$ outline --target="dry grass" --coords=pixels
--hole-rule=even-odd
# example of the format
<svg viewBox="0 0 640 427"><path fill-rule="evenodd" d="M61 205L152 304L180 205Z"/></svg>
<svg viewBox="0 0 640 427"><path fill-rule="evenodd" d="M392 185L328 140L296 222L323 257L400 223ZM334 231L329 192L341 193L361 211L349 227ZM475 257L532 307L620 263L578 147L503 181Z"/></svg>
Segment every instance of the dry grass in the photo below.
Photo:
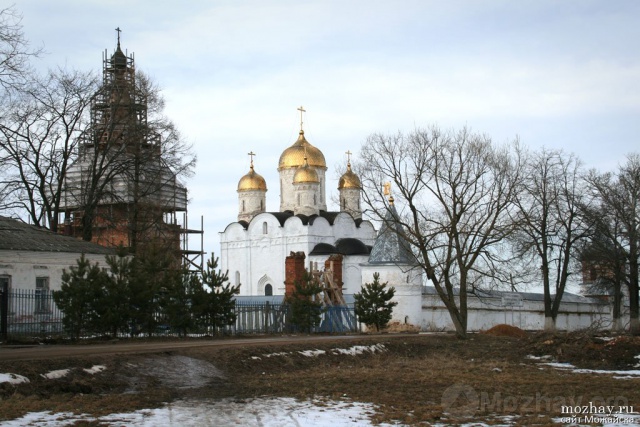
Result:
<svg viewBox="0 0 640 427"><path fill-rule="evenodd" d="M640 354L640 343L633 339L619 339L612 344L589 337L538 334L517 338L479 334L462 341L451 335L401 335L382 340L387 351L354 356L333 354L331 349L378 343L381 339L365 338L353 343L294 344L283 346L257 346L221 349L183 349L180 354L209 362L225 373L225 378L198 389L171 389L152 377L139 378L137 384L130 381L140 375L133 367L142 356L116 356L108 360L94 358L40 362L36 366L22 362L0 367L0 372L12 372L35 378L34 374L80 365L107 364L108 370L92 376L78 372L59 380L32 379L31 384L0 388L0 418L10 419L29 411L44 410L80 412L98 415L112 412L154 407L174 398L273 397L321 398L370 402L379 406L375 421L399 421L409 425L437 422L451 424L469 419L457 417L456 404L450 407L452 414L444 413L451 392L470 389L478 400L472 419L492 423L500 421L499 416L516 415L520 424L554 425L552 419L560 416L559 405L580 401L584 404L599 397L622 397L631 405L640 406L640 380L618 380L609 375L579 374L558 370L525 358L526 354L549 355L560 361L569 361L581 367L630 367L638 361L632 356ZM325 354L307 358L298 352L311 349L325 350Z"/></svg>

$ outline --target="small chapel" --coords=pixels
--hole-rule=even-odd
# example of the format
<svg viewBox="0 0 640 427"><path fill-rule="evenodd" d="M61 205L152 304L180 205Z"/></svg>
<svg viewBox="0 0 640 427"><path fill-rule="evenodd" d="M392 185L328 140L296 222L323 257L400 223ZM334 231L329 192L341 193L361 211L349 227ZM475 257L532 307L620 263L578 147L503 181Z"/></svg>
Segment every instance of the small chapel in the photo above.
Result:
<svg viewBox="0 0 640 427"><path fill-rule="evenodd" d="M251 158L248 172L240 178L237 186L238 200L238 212L237 221L229 224L221 234L221 270L228 271L230 283L240 286L240 296L284 295L286 291L287 271L328 267L330 262L336 279L339 283L343 293L351 294L359 292L362 282L362 264L367 263L376 238L376 231L372 223L362 218L361 201L361 184L357 175L352 171L349 157L338 186L339 211L328 211L325 173L327 169L324 153L307 140L303 129L302 114L304 110L300 107L301 117L300 130L297 140L283 151L278 162L280 205L278 210L269 210L266 204L267 182L257 171L253 161L253 152L249 153Z"/></svg>

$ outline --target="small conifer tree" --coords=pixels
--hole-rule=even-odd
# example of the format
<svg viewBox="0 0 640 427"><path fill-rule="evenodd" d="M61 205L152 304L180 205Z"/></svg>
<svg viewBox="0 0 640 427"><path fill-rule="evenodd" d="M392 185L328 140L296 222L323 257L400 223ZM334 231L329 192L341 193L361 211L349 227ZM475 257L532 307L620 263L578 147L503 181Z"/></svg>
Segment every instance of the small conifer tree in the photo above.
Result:
<svg viewBox="0 0 640 427"><path fill-rule="evenodd" d="M293 294L287 298L286 302L290 305L291 315L290 321L298 330L309 333L320 323L323 310L321 301L315 298L322 290L320 286L310 273L305 273L302 279L294 283L295 288Z"/></svg>
<svg viewBox="0 0 640 427"><path fill-rule="evenodd" d="M130 297L129 283L131 271L131 258L127 256L127 252L125 248L119 247L115 256L111 255L106 257L106 262L109 267L109 278L101 291L99 306L97 310L100 321L100 326L101 332L110 334L114 339L120 332L129 331L130 321L129 301Z"/></svg>
<svg viewBox="0 0 640 427"><path fill-rule="evenodd" d="M202 284L198 287L194 287L193 302L194 300L194 313L199 319L199 323L213 328L214 332L219 328L231 325L236 321L234 296L239 293L240 285L232 286L228 280L228 272L222 273L222 270L216 270L218 266L218 259L212 254L211 258L207 262L207 267L202 273Z"/></svg>
<svg viewBox="0 0 640 427"><path fill-rule="evenodd" d="M378 332L387 325L391 318L393 308L399 303L390 301L395 294L395 288L393 287L386 289L388 282L381 284L379 281L379 273L374 273L374 279L373 283L366 283L361 292L354 295L355 299L355 312L359 320L369 327L374 326Z"/></svg>
<svg viewBox="0 0 640 427"><path fill-rule="evenodd" d="M62 322L65 330L72 338L77 340L84 334L94 333L100 329L100 320L99 311L101 304L101 294L110 277L96 264L91 265L83 253L77 261L77 265L71 267L69 272L63 269L61 289L53 292L53 298L57 306L64 314Z"/></svg>

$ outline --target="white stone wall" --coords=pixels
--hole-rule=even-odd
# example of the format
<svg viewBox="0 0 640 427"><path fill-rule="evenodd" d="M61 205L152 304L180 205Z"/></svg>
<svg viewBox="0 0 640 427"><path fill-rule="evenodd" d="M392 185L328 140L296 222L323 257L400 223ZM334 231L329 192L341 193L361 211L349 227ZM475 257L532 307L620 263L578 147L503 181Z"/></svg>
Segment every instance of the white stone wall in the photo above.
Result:
<svg viewBox="0 0 640 427"><path fill-rule="evenodd" d="M36 289L36 278L45 277L49 278L49 290L59 290L61 286L61 279L64 268L69 271L71 266L76 266L81 254L77 253L59 252L52 252L10 251L2 250L0 253L0 276L9 276L12 289ZM87 254L85 256L92 264L97 263L106 268L105 255Z"/></svg>
<svg viewBox="0 0 640 427"><path fill-rule="evenodd" d="M487 330L498 324L507 324L518 327L524 330L544 330L544 306L542 301L523 300L522 307L504 307L501 298L485 298L481 300L474 296L468 296L468 331L476 331ZM559 330L575 330L589 327L593 325L600 325L604 328L610 327L611 317L610 305L606 304L596 304L584 302L562 302L556 325ZM440 331L454 331L455 327L446 308L438 296L429 294L430 295L422 295L422 320L421 329L425 331L433 330Z"/></svg>

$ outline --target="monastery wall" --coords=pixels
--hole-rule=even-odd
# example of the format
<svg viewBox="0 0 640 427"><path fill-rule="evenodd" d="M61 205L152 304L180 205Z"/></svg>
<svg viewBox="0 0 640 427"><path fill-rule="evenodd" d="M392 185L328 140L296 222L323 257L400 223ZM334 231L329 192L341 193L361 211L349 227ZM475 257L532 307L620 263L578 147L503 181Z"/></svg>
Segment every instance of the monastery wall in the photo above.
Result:
<svg viewBox="0 0 640 427"><path fill-rule="evenodd" d="M468 331L478 331L487 330L498 324L506 324L518 327L524 330L543 330L545 322L543 301L522 300L521 306L515 305L505 305L503 298L484 298L480 299L475 296L468 296ZM556 324L557 329L569 331L577 330L595 326L605 329L612 327L611 304L588 300L584 302L562 302ZM437 295L422 294L422 322L420 326L422 331L454 331L455 327L445 306ZM628 314L627 319L624 323L628 323Z"/></svg>

